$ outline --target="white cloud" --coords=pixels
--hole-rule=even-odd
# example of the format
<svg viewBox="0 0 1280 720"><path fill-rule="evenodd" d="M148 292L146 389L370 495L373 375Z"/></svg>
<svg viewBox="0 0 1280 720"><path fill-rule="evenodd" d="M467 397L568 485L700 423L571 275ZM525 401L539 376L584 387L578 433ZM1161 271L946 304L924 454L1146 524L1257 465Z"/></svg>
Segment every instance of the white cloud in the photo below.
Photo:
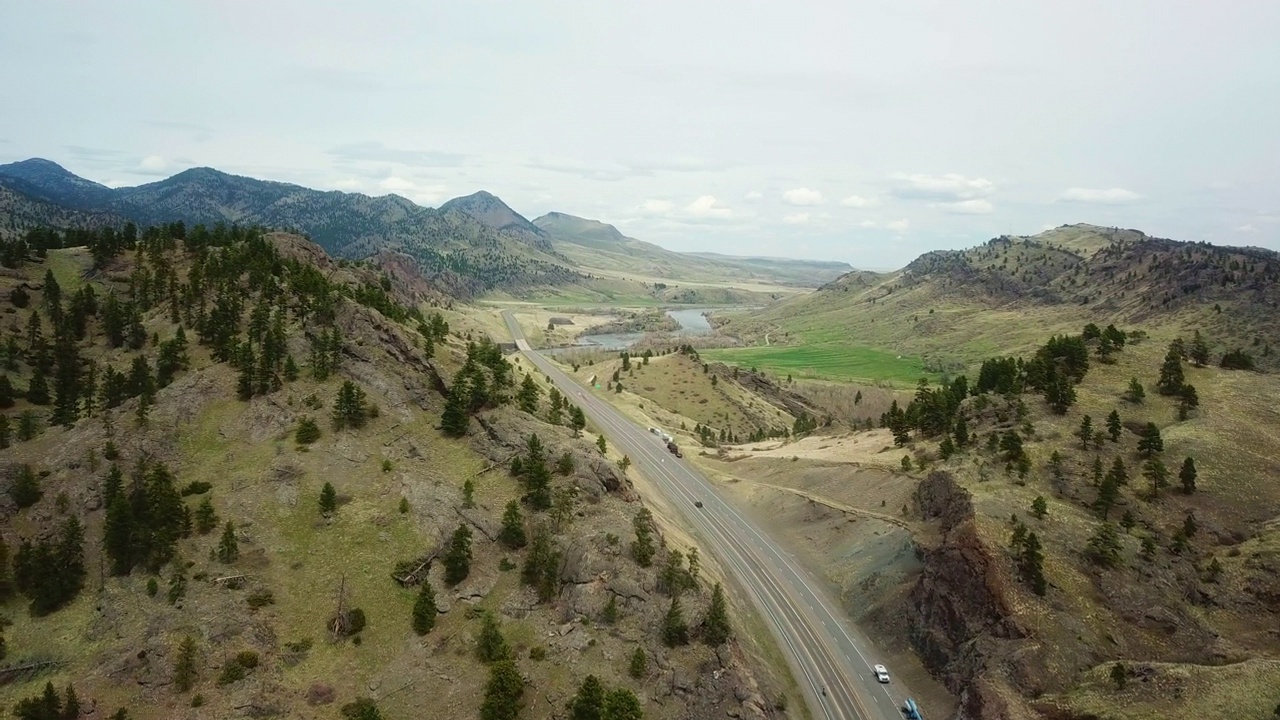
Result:
<svg viewBox="0 0 1280 720"><path fill-rule="evenodd" d="M941 175L913 174L900 174L893 176L900 184L892 190L893 194L901 197L914 199L963 200L985 197L994 192L994 183L984 178L973 178L953 173Z"/></svg>
<svg viewBox="0 0 1280 720"><path fill-rule="evenodd" d="M859 227L866 228L874 228L878 227L878 223L874 221L869 220L865 220L859 223Z"/></svg>
<svg viewBox="0 0 1280 720"><path fill-rule="evenodd" d="M803 212L801 213L796 213L788 215L783 218L783 223L795 225L808 223L810 219L810 213Z"/></svg>
<svg viewBox="0 0 1280 720"><path fill-rule="evenodd" d="M364 183L358 179L348 178L347 179L339 180L333 183L334 188L346 191L358 191L363 187Z"/></svg>
<svg viewBox="0 0 1280 720"><path fill-rule="evenodd" d="M1236 228L1236 232L1249 233L1257 233L1257 228L1252 224L1246 224Z"/></svg>
<svg viewBox="0 0 1280 720"><path fill-rule="evenodd" d="M825 202L822 194L818 191L803 187L785 191L782 195L788 204L799 206L814 206L821 205Z"/></svg>
<svg viewBox="0 0 1280 720"><path fill-rule="evenodd" d="M892 221L886 224L886 228L895 232L905 232L910 226L909 220L905 219L899 219L901 220Z"/></svg>
<svg viewBox="0 0 1280 720"><path fill-rule="evenodd" d="M673 209L673 205L670 201L663 200L647 199L640 205L640 212L644 214L661 216L670 214Z"/></svg>
<svg viewBox="0 0 1280 720"><path fill-rule="evenodd" d="M685 207L684 213L690 217L702 219L725 219L732 216L731 209L719 203L715 197L710 195L705 195L698 198Z"/></svg>
<svg viewBox="0 0 1280 720"><path fill-rule="evenodd" d="M411 190L417 187L415 183L407 179L396 176L391 176L386 178L379 183L380 188L394 192L399 192Z"/></svg>
<svg viewBox="0 0 1280 720"><path fill-rule="evenodd" d="M840 205L845 207L860 208L866 208L878 206L879 201L873 198L867 198L856 195L852 195L840 201Z"/></svg>
<svg viewBox="0 0 1280 720"><path fill-rule="evenodd" d="M165 157L157 155L145 156L140 162L135 171L137 174L152 175L159 175L166 176L172 174L176 167L174 162Z"/></svg>
<svg viewBox="0 0 1280 720"><path fill-rule="evenodd" d="M744 196L744 200L751 202L757 201L763 197L762 193L758 191L748 191Z"/></svg>
<svg viewBox="0 0 1280 720"><path fill-rule="evenodd" d="M1096 204L1123 204L1139 200L1141 196L1129 190L1122 188L1099 189L1078 187L1069 189L1062 193L1059 199L1063 201Z"/></svg>
<svg viewBox="0 0 1280 720"><path fill-rule="evenodd" d="M952 214L967 214L972 215L989 214L993 212L995 208L989 201L981 199L973 199L950 203L939 204L937 207L945 212Z"/></svg>
<svg viewBox="0 0 1280 720"><path fill-rule="evenodd" d="M426 185L420 184L410 179L394 175L385 178L378 183L379 188L408 198L416 203L429 206L433 206L449 197L447 186L438 184ZM354 182L349 180L339 182L340 185Z"/></svg>

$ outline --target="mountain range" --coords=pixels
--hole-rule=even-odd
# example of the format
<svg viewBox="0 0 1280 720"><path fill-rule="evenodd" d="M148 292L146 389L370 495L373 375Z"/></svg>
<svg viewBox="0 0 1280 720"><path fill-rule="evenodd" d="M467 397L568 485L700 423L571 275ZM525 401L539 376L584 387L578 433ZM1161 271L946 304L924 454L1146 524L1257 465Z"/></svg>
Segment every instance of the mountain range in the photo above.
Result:
<svg viewBox="0 0 1280 720"><path fill-rule="evenodd" d="M422 207L396 194L374 197L358 193L321 191L296 185L233 175L209 168L192 168L155 183L113 189L78 176L50 160L35 158L0 166L0 233L19 233L32 226L78 227L130 222L147 225L175 222L254 225L301 232L332 254L359 259L390 248L414 256L427 276L433 277L456 294L471 296L496 290L519 291L541 286L588 284L598 275L642 281L744 281L812 287L852 270L846 263L718 256L677 252L627 237L608 224L553 212L531 222L494 195L483 191L451 200L436 208Z"/></svg>

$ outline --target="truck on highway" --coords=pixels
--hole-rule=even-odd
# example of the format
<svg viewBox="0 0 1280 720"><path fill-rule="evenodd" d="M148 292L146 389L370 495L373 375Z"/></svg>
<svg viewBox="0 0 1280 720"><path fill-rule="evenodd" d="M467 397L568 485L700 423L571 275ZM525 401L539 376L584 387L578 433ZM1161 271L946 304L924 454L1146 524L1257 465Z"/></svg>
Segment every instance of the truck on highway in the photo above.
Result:
<svg viewBox="0 0 1280 720"><path fill-rule="evenodd" d="M667 441L667 449L678 458L682 458L683 456L682 452L674 441Z"/></svg>

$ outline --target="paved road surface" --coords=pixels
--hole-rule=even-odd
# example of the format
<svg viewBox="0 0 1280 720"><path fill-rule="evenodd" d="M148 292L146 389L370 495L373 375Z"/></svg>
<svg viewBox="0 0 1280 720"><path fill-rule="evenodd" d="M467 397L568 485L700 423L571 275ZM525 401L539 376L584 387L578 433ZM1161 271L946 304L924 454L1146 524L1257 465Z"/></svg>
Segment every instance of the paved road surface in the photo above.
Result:
<svg viewBox="0 0 1280 720"><path fill-rule="evenodd" d="M617 449L626 454L690 522L693 529L734 576L772 630L806 696L814 720L901 720L906 691L899 683L879 684L873 676L872 665L880 661L868 640L850 624L814 578L754 524L719 496L709 481L689 463L670 454L662 441L569 377L529 345L511 312L503 311L503 317L520 351L542 372L551 378L569 400L583 409Z"/></svg>

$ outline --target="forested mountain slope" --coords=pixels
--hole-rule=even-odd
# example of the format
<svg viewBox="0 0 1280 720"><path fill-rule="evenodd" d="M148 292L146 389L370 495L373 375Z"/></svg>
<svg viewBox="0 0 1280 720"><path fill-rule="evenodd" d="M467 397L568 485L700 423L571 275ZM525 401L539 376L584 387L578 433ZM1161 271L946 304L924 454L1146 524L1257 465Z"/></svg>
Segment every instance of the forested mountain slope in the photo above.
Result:
<svg viewBox="0 0 1280 720"><path fill-rule="evenodd" d="M582 413L543 387L486 339L461 337L449 328L446 311L405 304L432 293L403 271L384 275L366 263L333 262L316 245L289 234L175 223L138 232L39 233L4 248L14 267L0 278L3 341L0 345L0 611L0 703L25 718L64 717L66 704L120 718L288 717L417 717L468 718L524 706L523 717L556 717L584 685L586 700L654 718L763 717L778 688L732 638L730 614L691 549L665 543L614 461L582 438Z"/></svg>

